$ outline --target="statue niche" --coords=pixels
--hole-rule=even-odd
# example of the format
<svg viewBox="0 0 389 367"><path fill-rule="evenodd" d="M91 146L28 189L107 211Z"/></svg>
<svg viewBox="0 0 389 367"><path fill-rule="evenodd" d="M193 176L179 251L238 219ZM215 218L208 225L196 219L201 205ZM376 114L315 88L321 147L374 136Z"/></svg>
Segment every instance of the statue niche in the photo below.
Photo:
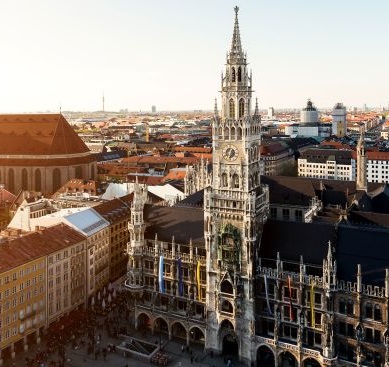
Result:
<svg viewBox="0 0 389 367"><path fill-rule="evenodd" d="M223 265L228 268L233 267L237 270L241 269L240 268L241 236L239 229L228 223L221 228L219 234L219 257L221 260Z"/></svg>

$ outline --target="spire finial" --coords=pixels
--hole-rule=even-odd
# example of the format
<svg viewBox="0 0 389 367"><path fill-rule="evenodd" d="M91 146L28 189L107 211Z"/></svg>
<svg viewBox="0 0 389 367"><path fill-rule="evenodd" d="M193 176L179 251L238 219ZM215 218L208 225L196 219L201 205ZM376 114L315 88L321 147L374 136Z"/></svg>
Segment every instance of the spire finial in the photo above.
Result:
<svg viewBox="0 0 389 367"><path fill-rule="evenodd" d="M217 104L217 100L215 97L214 111L214 115L217 116L218 116L218 109Z"/></svg>
<svg viewBox="0 0 389 367"><path fill-rule="evenodd" d="M259 115L258 100L258 98L256 98L256 102L255 107L254 115L257 116Z"/></svg>
<svg viewBox="0 0 389 367"><path fill-rule="evenodd" d="M237 6L236 5L234 9L235 13L235 19L233 35L231 49L230 54L229 56L234 59L234 58L243 59L245 58L244 53L243 53L241 44L239 28L238 15L239 7Z"/></svg>

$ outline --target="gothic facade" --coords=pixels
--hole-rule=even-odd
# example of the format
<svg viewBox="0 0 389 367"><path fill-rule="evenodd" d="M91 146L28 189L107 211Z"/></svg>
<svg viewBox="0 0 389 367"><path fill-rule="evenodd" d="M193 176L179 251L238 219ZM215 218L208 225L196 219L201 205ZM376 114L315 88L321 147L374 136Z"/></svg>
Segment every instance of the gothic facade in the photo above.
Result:
<svg viewBox="0 0 389 367"><path fill-rule="evenodd" d="M341 242L348 243L343 234L335 237L333 227L314 227L316 239L308 244L303 232L311 223L302 222L274 225L269 217L269 187L261 183L260 168L260 119L257 103L252 114L252 79L241 43L238 19L238 8L236 7L232 43L221 82L221 109L219 114L216 104L213 125L213 150L212 175L203 192L203 208L180 205L165 207L149 204L146 189L136 184L129 225L130 239L127 250L129 255L128 274L125 286L134 304L135 326L167 338L181 338L186 344L201 343L206 353L232 355L247 365L306 367L333 366L389 366L389 348L387 304L389 297L389 271L385 276L382 287L363 285L361 265L356 266L356 283L339 278L337 259ZM287 236L282 243L287 243L288 231L293 226L301 239L285 246L286 259L275 253L276 245L274 234ZM319 239L325 239L325 246L317 244ZM294 260L297 251L301 257L299 261Z"/></svg>

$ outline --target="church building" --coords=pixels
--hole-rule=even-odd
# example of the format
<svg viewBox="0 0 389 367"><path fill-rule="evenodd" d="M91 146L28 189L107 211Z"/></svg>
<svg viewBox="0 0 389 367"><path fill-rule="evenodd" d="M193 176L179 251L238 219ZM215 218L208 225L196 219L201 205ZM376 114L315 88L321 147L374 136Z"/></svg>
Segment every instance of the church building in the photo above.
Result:
<svg viewBox="0 0 389 367"><path fill-rule="evenodd" d="M62 114L16 114L14 115L0 115L0 182L9 191L16 194L23 190L35 191L49 194L55 192L72 178L87 179L95 179L97 168L96 157L86 146L67 121Z"/></svg>

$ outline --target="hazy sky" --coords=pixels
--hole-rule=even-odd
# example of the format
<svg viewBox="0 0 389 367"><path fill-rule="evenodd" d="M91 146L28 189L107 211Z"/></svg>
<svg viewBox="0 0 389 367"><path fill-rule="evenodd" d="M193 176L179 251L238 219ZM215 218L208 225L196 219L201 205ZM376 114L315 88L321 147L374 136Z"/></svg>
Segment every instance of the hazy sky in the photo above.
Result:
<svg viewBox="0 0 389 367"><path fill-rule="evenodd" d="M177 110L212 109L215 97L219 98L220 78L231 42L234 18L233 6L238 5L241 37L253 74L253 86L261 108L302 107L310 97L318 108L331 106L340 101L349 106L360 106L365 103L369 106L389 105L389 49L388 45L389 23L389 0L169 0L0 0L0 112L46 111L71 110L92 111L102 109L102 95L104 91L106 110L117 110L127 108L131 111L148 111L154 103L158 110Z"/></svg>

